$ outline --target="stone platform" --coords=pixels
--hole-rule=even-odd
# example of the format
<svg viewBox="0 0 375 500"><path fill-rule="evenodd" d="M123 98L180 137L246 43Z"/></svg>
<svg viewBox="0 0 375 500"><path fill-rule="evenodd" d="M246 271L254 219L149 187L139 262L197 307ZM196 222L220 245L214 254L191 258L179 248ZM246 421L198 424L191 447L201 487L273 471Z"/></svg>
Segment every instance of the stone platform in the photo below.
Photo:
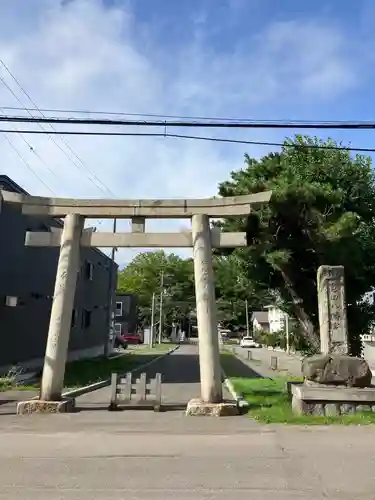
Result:
<svg viewBox="0 0 375 500"><path fill-rule="evenodd" d="M230 401L225 401L218 403L209 403L205 402L200 399L193 399L189 401L186 410L186 416L212 416L219 417L232 416L236 416L240 414L239 408L236 402Z"/></svg>
<svg viewBox="0 0 375 500"><path fill-rule="evenodd" d="M17 406L17 414L23 414L42 413L46 414L57 413L67 413L74 412L75 408L75 399L68 399L57 401L45 401L37 399L27 401L19 402Z"/></svg>
<svg viewBox="0 0 375 500"><path fill-rule="evenodd" d="M292 399L292 409L295 414L303 415L332 416L351 414L360 411L370 411L375 412L375 386L364 388L357 388L337 386L329 386L307 385L303 383L291 383L287 386L289 387Z"/></svg>

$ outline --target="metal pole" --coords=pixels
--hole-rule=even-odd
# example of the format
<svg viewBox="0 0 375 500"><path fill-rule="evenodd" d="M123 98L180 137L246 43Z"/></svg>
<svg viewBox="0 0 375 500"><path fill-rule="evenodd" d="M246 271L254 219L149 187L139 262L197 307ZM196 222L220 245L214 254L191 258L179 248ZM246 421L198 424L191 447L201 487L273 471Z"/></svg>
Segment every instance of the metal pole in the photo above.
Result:
<svg viewBox="0 0 375 500"><path fill-rule="evenodd" d="M150 344L152 348L154 344L154 336L155 318L155 291L152 296L152 300L151 317L150 339Z"/></svg>
<svg viewBox="0 0 375 500"><path fill-rule="evenodd" d="M160 297L160 301L159 320L159 329L158 342L160 345L162 341L162 337L163 309L163 293L164 273L162 270L161 277L161 282Z"/></svg>
<svg viewBox="0 0 375 500"><path fill-rule="evenodd" d="M246 298L245 302L246 318L246 329L247 335L248 337L250 332L249 329L249 323L248 306L248 301Z"/></svg>
<svg viewBox="0 0 375 500"><path fill-rule="evenodd" d="M108 334L107 334L105 343L104 348L104 355L108 356L110 350L109 347L109 343L111 338L111 334L114 335L114 327L113 304L113 295L112 291L114 282L115 274L115 253L117 249L113 246L111 253L111 260L109 278L108 282L107 301L108 306L107 315ZM115 218L113 221L113 233L116 233L117 227L117 221ZM110 344L113 345L113 337Z"/></svg>
<svg viewBox="0 0 375 500"><path fill-rule="evenodd" d="M290 350L289 335L289 326L288 315L289 314L285 313L285 320L286 338L286 350L288 354L290 354Z"/></svg>

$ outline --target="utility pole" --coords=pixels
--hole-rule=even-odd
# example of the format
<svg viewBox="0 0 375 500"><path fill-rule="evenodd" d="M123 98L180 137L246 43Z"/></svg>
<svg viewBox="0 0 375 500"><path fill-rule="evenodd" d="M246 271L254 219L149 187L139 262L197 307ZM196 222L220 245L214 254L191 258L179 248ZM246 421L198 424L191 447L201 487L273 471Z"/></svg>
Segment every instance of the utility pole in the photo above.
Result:
<svg viewBox="0 0 375 500"><path fill-rule="evenodd" d="M113 246L111 253L111 260L109 276L108 284L107 299L108 308L107 315L108 333L105 344L104 349L104 355L108 356L110 350L109 345L110 339L113 346L114 325L113 306L113 295L112 290L114 282L115 276L115 253L117 249ZM116 233L117 227L117 221L115 218L113 221L113 233Z"/></svg>
<svg viewBox="0 0 375 500"><path fill-rule="evenodd" d="M287 313L285 313L285 321L286 339L286 350L288 354L290 354L289 329L289 317Z"/></svg>
<svg viewBox="0 0 375 500"><path fill-rule="evenodd" d="M164 271L161 272L160 292L160 301L159 320L159 329L158 342L160 345L162 341L162 337L163 317L163 297L164 287L163 289L164 281Z"/></svg>
<svg viewBox="0 0 375 500"><path fill-rule="evenodd" d="M152 296L151 318L150 338L150 346L153 347L154 345L154 339L155 331L154 333L155 325L155 301L156 297L155 296L155 291Z"/></svg>
<svg viewBox="0 0 375 500"><path fill-rule="evenodd" d="M249 320L248 305L248 301L246 298L245 303L246 319L246 334L248 337L250 333L249 324Z"/></svg>

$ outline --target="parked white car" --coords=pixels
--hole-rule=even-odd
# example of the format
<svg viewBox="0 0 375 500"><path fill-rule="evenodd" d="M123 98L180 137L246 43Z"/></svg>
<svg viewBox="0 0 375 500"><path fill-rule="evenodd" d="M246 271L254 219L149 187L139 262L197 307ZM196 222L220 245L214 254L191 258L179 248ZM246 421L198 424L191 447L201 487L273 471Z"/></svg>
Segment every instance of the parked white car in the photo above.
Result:
<svg viewBox="0 0 375 500"><path fill-rule="evenodd" d="M256 342L255 342L253 338L248 336L246 336L242 338L240 342L240 346L244 348L259 348L262 346Z"/></svg>

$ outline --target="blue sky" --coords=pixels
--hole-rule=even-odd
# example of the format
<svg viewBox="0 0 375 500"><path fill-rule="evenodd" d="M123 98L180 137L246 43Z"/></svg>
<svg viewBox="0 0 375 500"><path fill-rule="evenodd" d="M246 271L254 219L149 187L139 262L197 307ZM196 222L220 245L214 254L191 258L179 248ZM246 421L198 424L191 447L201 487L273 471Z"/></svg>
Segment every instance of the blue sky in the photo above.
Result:
<svg viewBox="0 0 375 500"><path fill-rule="evenodd" d="M119 111L131 113L155 113L264 119L373 120L375 37L373 27L375 19L375 2L368 0L350 1L242 0L70 0L62 2L58 0L20 0L16 2L0 2L0 56L39 107ZM58 138L10 135L0 138L1 169L33 194L48 195L51 191L58 196L102 197L112 195L123 198L156 197L202 197L215 195L217 183L227 178L230 171L242 167L244 152L256 157L267 153L271 148L161 139L76 137L67 139L70 149ZM279 141L286 135L283 131L209 131L210 135L223 136L250 140ZM357 131L343 132L330 132L332 137L359 147L375 147L374 132ZM24 105L31 104L3 67L0 75ZM20 104L0 80L0 107ZM177 221L172 223L155 223L150 227L180 230L186 223ZM127 260L130 254L121 252L118 259ZM107 229L107 222L98 225ZM328 134L317 132L322 138ZM129 229L124 221L122 229Z"/></svg>

